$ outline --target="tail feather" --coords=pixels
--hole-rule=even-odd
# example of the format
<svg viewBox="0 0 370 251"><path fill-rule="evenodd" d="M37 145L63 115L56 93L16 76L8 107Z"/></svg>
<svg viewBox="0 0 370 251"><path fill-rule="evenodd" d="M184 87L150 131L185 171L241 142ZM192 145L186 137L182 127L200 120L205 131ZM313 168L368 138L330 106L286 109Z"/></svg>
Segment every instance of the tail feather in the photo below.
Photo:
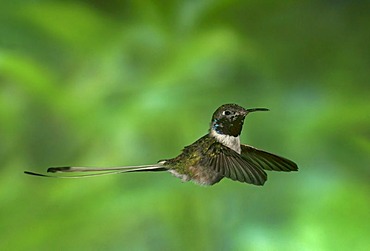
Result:
<svg viewBox="0 0 370 251"><path fill-rule="evenodd" d="M97 172L92 174L70 175L51 175L43 174L27 171L24 172L25 174L43 177L58 178L83 178L90 177L99 176L129 172L133 172L156 171L164 171L169 170L163 166L162 163L159 163L154 165L131 166L115 167L106 168L94 167L51 167L47 169L47 172L52 173L58 173L81 172Z"/></svg>

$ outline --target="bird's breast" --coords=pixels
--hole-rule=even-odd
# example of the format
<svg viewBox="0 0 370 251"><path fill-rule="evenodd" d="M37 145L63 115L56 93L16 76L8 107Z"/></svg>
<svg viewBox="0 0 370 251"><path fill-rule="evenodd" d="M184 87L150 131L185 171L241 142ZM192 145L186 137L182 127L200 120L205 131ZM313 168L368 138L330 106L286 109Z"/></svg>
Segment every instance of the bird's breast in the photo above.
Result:
<svg viewBox="0 0 370 251"><path fill-rule="evenodd" d="M241 152L240 140L240 136L234 136L222 134L217 133L215 130L211 130L210 135L214 137L217 141L233 150L238 153L240 154Z"/></svg>
<svg viewBox="0 0 370 251"><path fill-rule="evenodd" d="M176 177L180 178L184 182L188 181L192 181L200 185L207 186L212 185L220 181L223 177L223 176L208 167L198 166L189 166L186 174L182 173L181 174L178 170L172 169L168 171L173 174Z"/></svg>

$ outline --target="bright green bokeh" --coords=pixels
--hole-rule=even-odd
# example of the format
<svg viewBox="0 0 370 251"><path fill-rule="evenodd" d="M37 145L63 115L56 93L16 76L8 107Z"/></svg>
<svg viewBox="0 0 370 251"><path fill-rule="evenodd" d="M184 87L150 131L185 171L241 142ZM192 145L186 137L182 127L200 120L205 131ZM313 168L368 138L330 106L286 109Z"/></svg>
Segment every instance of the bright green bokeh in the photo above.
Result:
<svg viewBox="0 0 370 251"><path fill-rule="evenodd" d="M0 250L289 250L370 250L370 172L369 168L370 144L370 24L369 5L364 1L182 1L60 1L18 1L0 2L0 164ZM23 175L25 169L43 173L48 166L71 165L106 166L148 164L177 155L181 149L206 133L212 113L219 105L232 102L247 107L269 107L271 112L251 114L246 119L241 141L289 158L298 163L300 170L296 173L269 173L269 179L263 188L226 180L212 187L200 187L190 183L184 183L167 173L140 173L74 180L45 179Z"/></svg>

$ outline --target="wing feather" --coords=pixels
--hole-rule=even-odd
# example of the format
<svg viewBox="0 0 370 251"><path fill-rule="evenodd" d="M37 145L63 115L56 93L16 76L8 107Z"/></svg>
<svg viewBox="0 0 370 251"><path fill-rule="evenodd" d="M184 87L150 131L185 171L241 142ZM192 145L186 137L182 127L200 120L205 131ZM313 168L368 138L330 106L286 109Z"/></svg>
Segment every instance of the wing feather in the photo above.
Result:
<svg viewBox="0 0 370 251"><path fill-rule="evenodd" d="M287 172L291 171L295 171L299 170L297 164L292 161L280 156L261 150L258 149L247 145L241 145L241 153L242 157L246 160L254 163L260 168L266 170L279 171L283 171Z"/></svg>
<svg viewBox="0 0 370 251"><path fill-rule="evenodd" d="M267 174L256 164L252 161L244 158L239 154L233 150L217 142L211 145L208 150L206 154L207 157L202 162L202 164L213 169L215 171L226 177L237 181L244 182L256 185L263 185L267 178Z"/></svg>

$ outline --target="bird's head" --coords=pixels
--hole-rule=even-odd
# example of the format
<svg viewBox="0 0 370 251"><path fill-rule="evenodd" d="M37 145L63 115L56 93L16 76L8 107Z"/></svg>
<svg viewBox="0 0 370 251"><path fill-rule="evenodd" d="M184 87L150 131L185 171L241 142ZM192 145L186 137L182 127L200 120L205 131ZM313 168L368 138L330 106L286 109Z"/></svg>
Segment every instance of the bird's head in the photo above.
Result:
<svg viewBox="0 0 370 251"><path fill-rule="evenodd" d="M246 115L251 112L260 111L268 111L268 108L256 108L246 109L238 105L234 104L224 104L217 109L214 113L212 117L211 126L210 130L214 130L217 134L227 135L236 137L240 135Z"/></svg>

